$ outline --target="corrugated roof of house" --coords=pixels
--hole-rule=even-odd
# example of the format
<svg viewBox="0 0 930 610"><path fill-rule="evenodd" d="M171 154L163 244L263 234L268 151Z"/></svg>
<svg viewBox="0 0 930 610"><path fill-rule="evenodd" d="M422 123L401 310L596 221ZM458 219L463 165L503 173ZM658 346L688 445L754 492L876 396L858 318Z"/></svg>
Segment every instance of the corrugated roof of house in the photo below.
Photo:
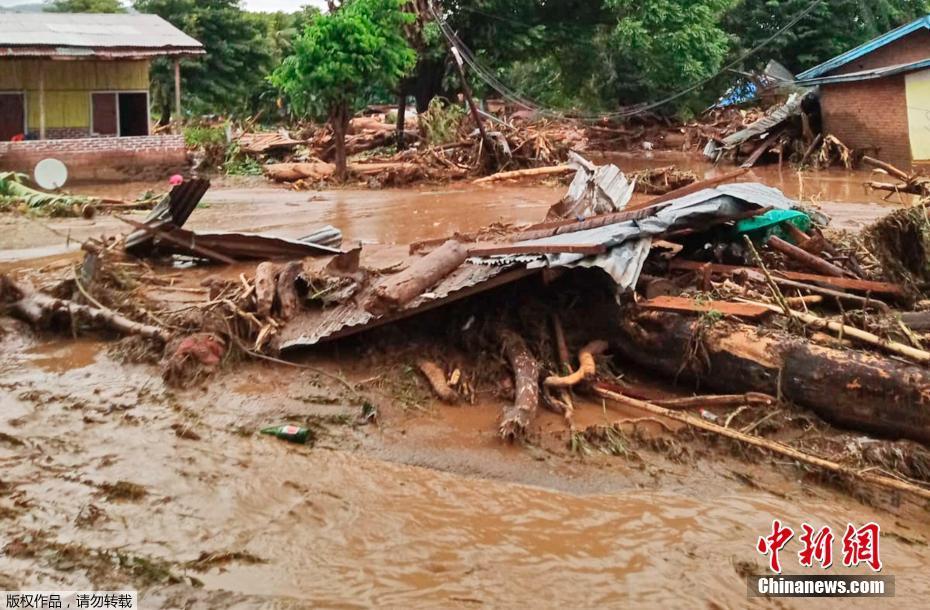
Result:
<svg viewBox="0 0 930 610"><path fill-rule="evenodd" d="M798 75L797 81L805 81L821 77L841 67L921 29L930 29L930 14L889 32L825 62Z"/></svg>
<svg viewBox="0 0 930 610"><path fill-rule="evenodd" d="M802 81L796 81L797 86L808 87L841 83L857 82L878 79L921 70L930 69L930 58L919 61L877 68L853 73L836 75L810 79Z"/></svg>
<svg viewBox="0 0 930 610"><path fill-rule="evenodd" d="M204 53L203 45L157 15L136 14L0 13L0 56L60 56L73 57L103 55L118 57L134 53L140 55L177 54L181 53L198 54Z"/></svg>

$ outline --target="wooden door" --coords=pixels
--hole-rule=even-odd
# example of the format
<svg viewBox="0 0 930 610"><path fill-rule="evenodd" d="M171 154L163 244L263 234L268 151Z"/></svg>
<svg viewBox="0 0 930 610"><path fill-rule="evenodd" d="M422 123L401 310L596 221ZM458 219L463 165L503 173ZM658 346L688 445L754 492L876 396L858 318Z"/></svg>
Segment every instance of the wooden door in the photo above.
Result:
<svg viewBox="0 0 930 610"><path fill-rule="evenodd" d="M24 96L19 93L0 93L0 141L9 141L15 136L24 134L25 124L25 111Z"/></svg>
<svg viewBox="0 0 930 610"><path fill-rule="evenodd" d="M94 93L92 96L92 134L99 135L113 136L118 135L118 110L117 95L114 93Z"/></svg>

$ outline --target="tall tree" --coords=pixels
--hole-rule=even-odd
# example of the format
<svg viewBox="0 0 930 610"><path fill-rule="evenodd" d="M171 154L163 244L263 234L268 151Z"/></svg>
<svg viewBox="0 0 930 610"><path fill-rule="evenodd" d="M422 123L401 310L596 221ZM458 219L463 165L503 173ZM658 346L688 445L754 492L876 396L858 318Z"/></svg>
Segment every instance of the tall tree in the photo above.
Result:
<svg viewBox="0 0 930 610"><path fill-rule="evenodd" d="M345 180L347 173L345 136L352 113L367 103L373 91L393 91L402 79L414 66L417 57L405 39L404 27L411 22L412 16L402 10L407 0L349 0L336 10L314 20L295 43L293 52L272 75L271 79L287 96L293 107L307 115L327 119L333 130L336 149L336 171L338 179Z"/></svg>
<svg viewBox="0 0 930 610"><path fill-rule="evenodd" d="M73 13L121 13L125 12L125 8L120 0L55 0L43 8L46 12Z"/></svg>
<svg viewBox="0 0 930 610"><path fill-rule="evenodd" d="M157 14L202 43L208 53L205 57L182 62L182 72L186 107L196 114L237 114L248 113L255 92L261 88L265 78L272 68L272 61L263 29L242 9L238 0L134 0L134 7L141 12ZM170 62L158 59L152 66L154 104L164 124L171 118L173 78Z"/></svg>
<svg viewBox="0 0 930 610"><path fill-rule="evenodd" d="M761 68L771 59L775 59L797 74L894 28L927 14L930 9L930 3L925 0L831 0L821 4L793 28L776 39L750 61L747 68ZM743 0L725 17L724 26L735 37L734 54L754 47L774 35L797 15L810 6L811 0Z"/></svg>

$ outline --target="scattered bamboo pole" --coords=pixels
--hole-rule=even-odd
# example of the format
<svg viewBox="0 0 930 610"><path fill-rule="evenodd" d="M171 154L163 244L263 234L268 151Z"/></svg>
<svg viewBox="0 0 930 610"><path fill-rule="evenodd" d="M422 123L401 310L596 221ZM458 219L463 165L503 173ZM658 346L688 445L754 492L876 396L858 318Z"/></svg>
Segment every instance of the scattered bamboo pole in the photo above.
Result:
<svg viewBox="0 0 930 610"><path fill-rule="evenodd" d="M654 404L666 408L676 410L686 410L696 408L735 407L750 405L751 406L772 406L777 402L775 398L766 394L750 392L752 393L729 395L709 395L684 398L656 400Z"/></svg>
<svg viewBox="0 0 930 610"><path fill-rule="evenodd" d="M786 313L779 308L769 304L764 304L771 310L777 313L783 313L819 330L827 329L840 335L840 338L849 338L878 347L890 352L925 364L930 362L930 352L912 347L898 342L886 340L872 333L838 322L828 320L807 312L801 312L788 308Z"/></svg>
<svg viewBox="0 0 930 610"><path fill-rule="evenodd" d="M486 184L500 181L530 177L534 177L560 175L564 175L574 171L572 167L567 165L534 168L497 173L486 177L475 180L473 184Z"/></svg>
<svg viewBox="0 0 930 610"><path fill-rule="evenodd" d="M633 407L657 416L663 417L746 444L773 452L805 464L850 477L882 487L915 495L926 500L930 500L930 490L896 479L874 474L870 472L854 470L846 466L805 453L787 445L759 437L750 435L715 424L686 413L681 413L647 402L635 399L594 386L594 392L600 397Z"/></svg>

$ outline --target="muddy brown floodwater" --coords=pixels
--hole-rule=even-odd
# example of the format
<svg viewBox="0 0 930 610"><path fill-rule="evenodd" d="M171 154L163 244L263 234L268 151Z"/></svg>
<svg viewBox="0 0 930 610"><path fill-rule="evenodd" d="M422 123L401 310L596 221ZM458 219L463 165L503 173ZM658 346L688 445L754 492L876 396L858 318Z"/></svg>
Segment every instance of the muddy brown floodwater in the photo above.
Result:
<svg viewBox="0 0 930 610"><path fill-rule="evenodd" d="M495 423L501 406L492 400L454 410L425 400L405 409L380 396L381 421L375 427L355 424L361 406L330 379L308 371L260 363L239 364L201 388L182 392L164 388L156 366L120 364L101 342L37 336L10 319L0 319L0 589L140 588L147 608L480 608L485 607L808 608L809 600L749 601L743 574L766 566L754 545L777 518L797 529L804 522L844 530L847 523L880 522L885 573L897 577L896 607L923 608L930 592L926 571L930 556L926 508L903 500L874 507L824 485L789 464L748 461L719 452L695 451L688 459L630 447L625 457L568 455L563 442L506 448L496 440ZM393 244L472 230L496 221L534 223L561 194L562 187L500 187L294 193L274 188L218 189L192 218L193 228L259 230L297 237L321 224L335 224L353 241ZM75 239L123 229L113 218L43 221L53 233L32 222L3 217L0 238L0 268L58 262L68 233ZM857 178L803 177L787 173L781 186L848 202L824 206L853 226L887 212L853 187ZM375 371L353 351L336 349L297 358L358 383L410 374L404 361ZM255 434L266 425L310 422L319 437L314 447L299 447ZM578 415L584 425L613 423L621 414L589 404ZM848 600L817 603L816 608L872 608L875 601ZM782 555L788 573L812 573L799 569L794 545ZM559 438L560 420L543 414L539 426Z"/></svg>

